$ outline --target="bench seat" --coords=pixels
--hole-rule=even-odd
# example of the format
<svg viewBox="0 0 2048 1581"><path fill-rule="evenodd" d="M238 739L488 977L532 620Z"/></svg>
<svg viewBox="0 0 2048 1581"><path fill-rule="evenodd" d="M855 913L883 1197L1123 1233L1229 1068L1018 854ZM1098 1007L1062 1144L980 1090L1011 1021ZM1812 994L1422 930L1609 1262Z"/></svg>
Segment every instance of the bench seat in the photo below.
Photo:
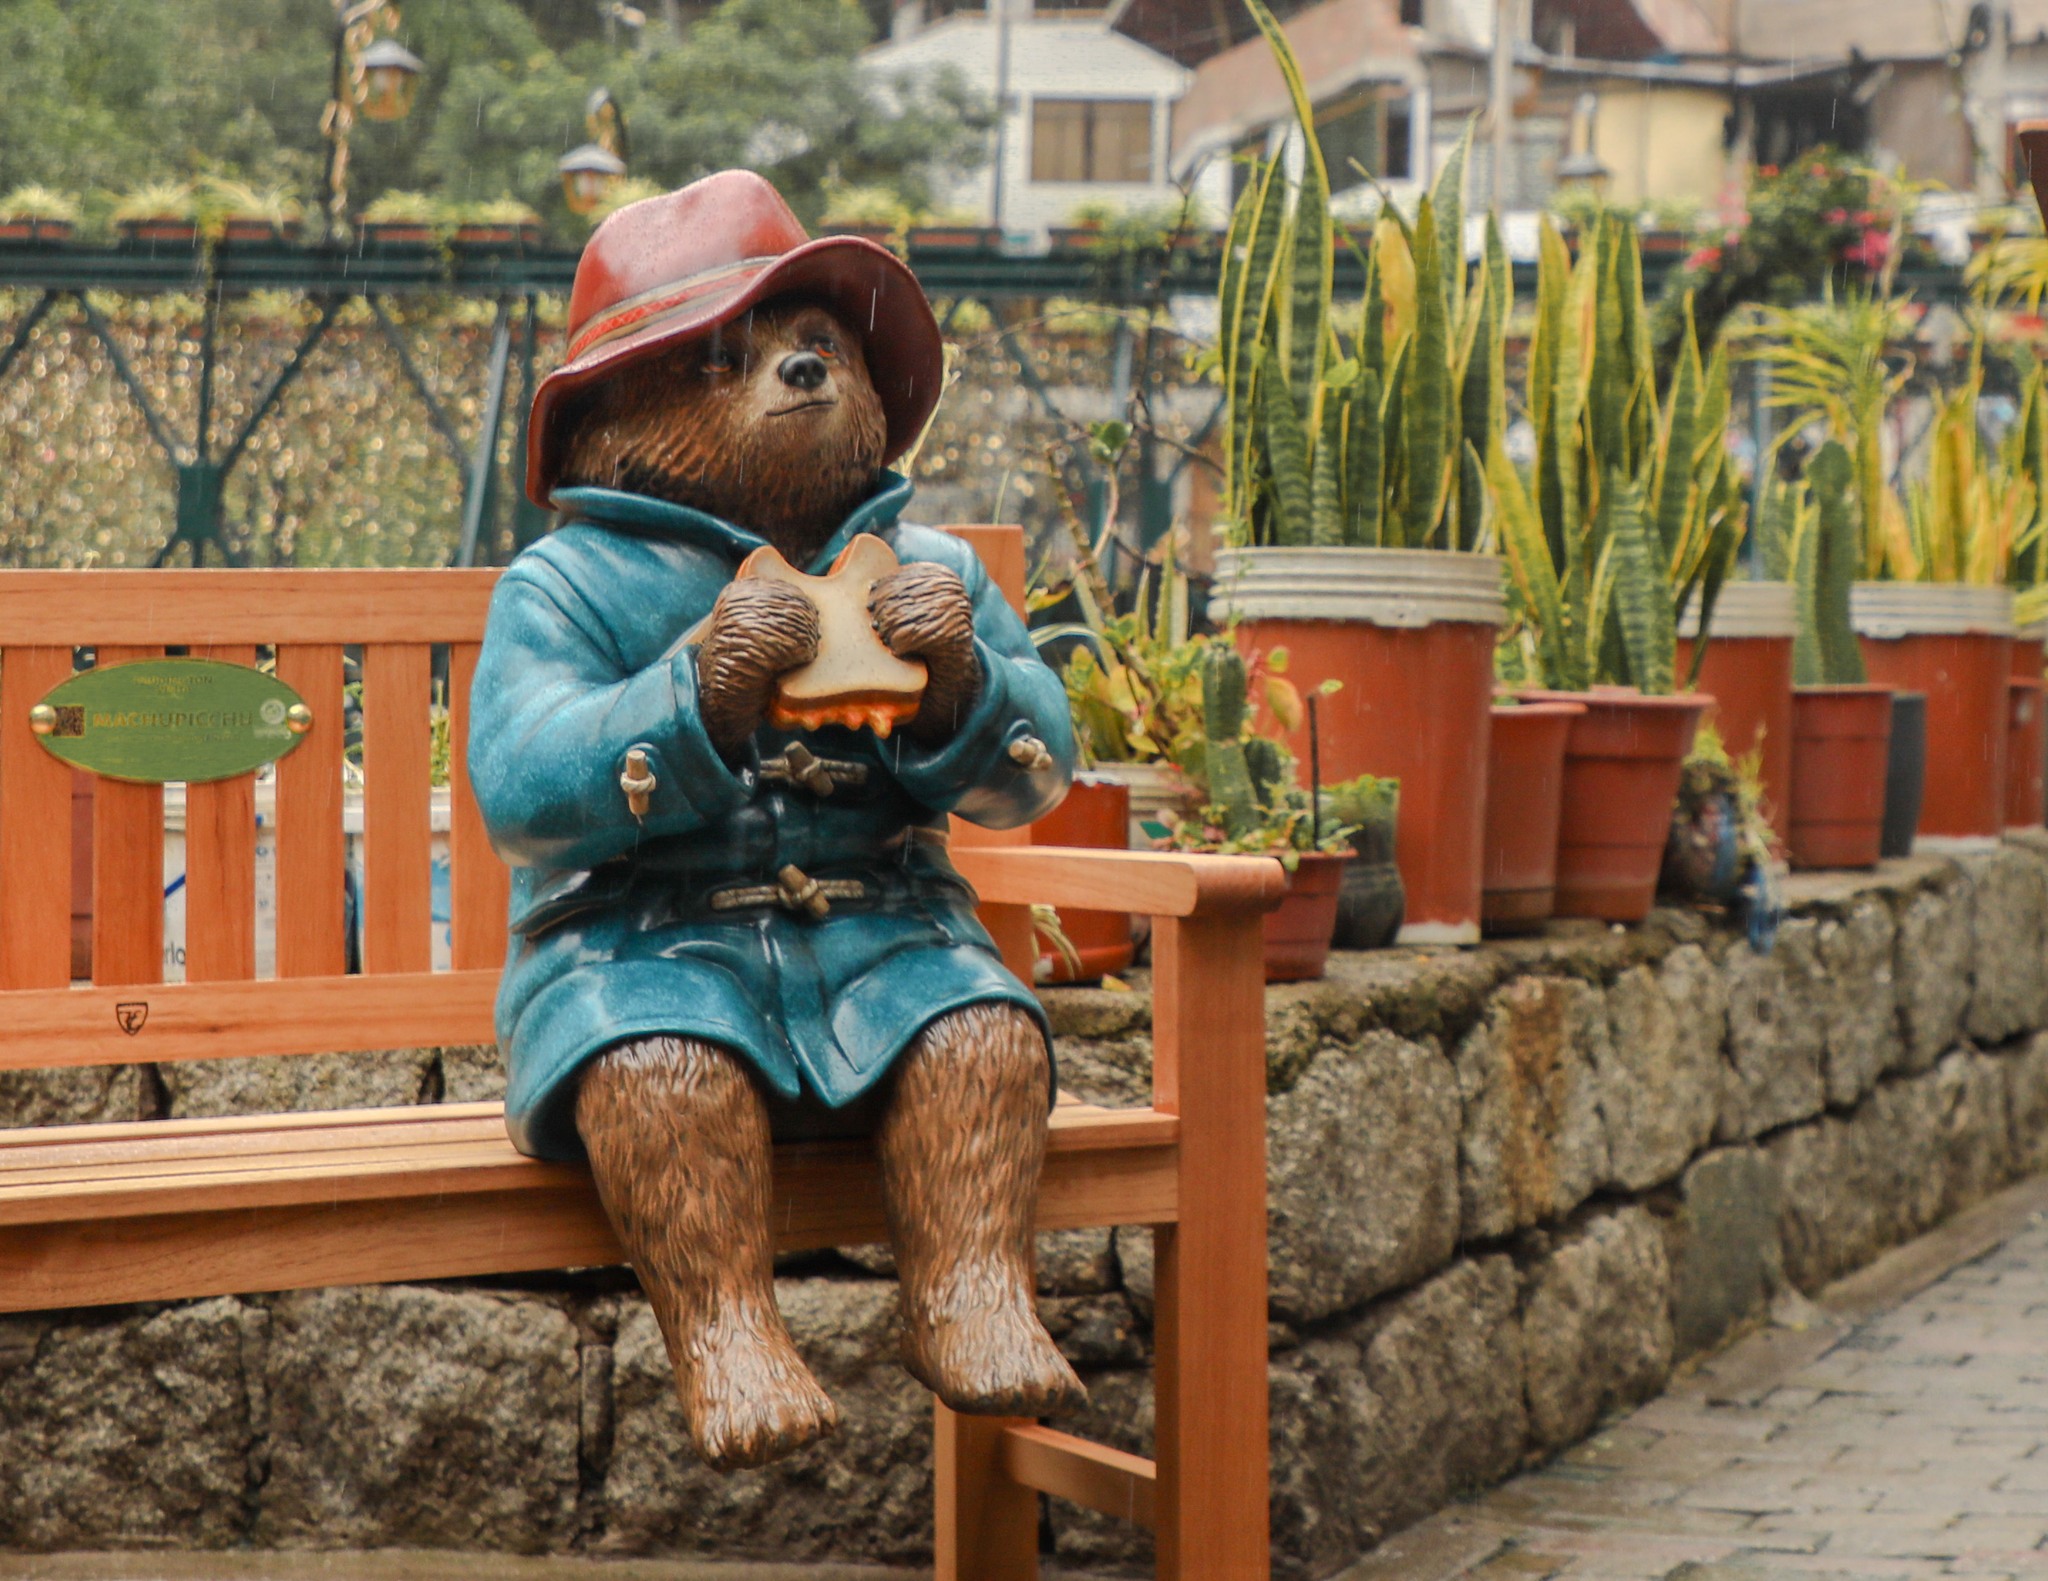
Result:
<svg viewBox="0 0 2048 1581"><path fill-rule="evenodd" d="M0 1131L0 1312L359 1283L519 1272L624 1262L583 1166L531 1160L512 1149L497 1102ZM1054 1111L1039 1213L1046 1230L1104 1223L1169 1224L1176 1217L1178 1117L1151 1109L1108 1109L1063 1100ZM778 1149L775 1170L778 1249L792 1251L882 1240L886 1227L870 1146L859 1142L788 1144Z"/></svg>

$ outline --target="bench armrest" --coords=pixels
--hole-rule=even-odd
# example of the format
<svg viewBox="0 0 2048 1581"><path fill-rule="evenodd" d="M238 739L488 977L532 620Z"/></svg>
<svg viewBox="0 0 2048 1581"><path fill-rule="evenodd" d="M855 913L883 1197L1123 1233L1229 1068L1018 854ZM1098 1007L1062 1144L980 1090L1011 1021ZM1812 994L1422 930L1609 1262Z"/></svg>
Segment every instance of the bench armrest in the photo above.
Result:
<svg viewBox="0 0 2048 1581"><path fill-rule="evenodd" d="M1050 846L957 846L952 854L956 867L975 887L983 902L991 904L1044 904L1069 908L1127 912L1156 917L1218 916L1269 911L1280 902L1288 883L1282 864L1274 858L1167 852L1137 852Z"/></svg>

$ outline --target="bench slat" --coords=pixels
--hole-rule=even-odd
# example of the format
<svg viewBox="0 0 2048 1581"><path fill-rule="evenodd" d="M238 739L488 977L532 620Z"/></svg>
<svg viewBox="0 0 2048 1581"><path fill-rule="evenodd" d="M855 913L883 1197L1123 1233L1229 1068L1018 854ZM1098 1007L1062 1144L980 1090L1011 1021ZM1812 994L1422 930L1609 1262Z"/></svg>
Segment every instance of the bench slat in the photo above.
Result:
<svg viewBox="0 0 2048 1581"><path fill-rule="evenodd" d="M219 781L187 786L186 865L186 980L192 982L247 980L255 975L255 814L254 775L246 774ZM194 646L192 655L242 666L255 664L255 648L247 643Z"/></svg>
<svg viewBox="0 0 2048 1581"><path fill-rule="evenodd" d="M431 735L426 727L431 691L431 645L411 642L369 645L363 655L364 870L363 919L363 967L369 973L423 972L431 967Z"/></svg>
<svg viewBox="0 0 2048 1581"><path fill-rule="evenodd" d="M161 785L127 783L100 777L94 786L92 969L93 982L106 985L161 982L163 967L163 793ZM105 667L160 657L162 646L102 646L96 652L97 665Z"/></svg>
<svg viewBox="0 0 2048 1581"><path fill-rule="evenodd" d="M212 1172L8 1186L14 1154L0 1170L0 1312L358 1283L452 1277L617 1263L622 1257L581 1166L541 1163L513 1153L500 1125L496 1139L411 1148L339 1145L320 1158L326 1137L310 1126L287 1127L274 1155ZM1177 1124L1171 1115L1067 1106L1055 1114L1039 1206L1040 1228L1171 1223L1178 1211ZM853 1142L785 1145L776 1156L774 1217L779 1251L882 1241L888 1232L871 1147ZM383 1110L367 1128L337 1115L332 1141L361 1144L365 1132L392 1124ZM418 1124L426 1131L445 1124L427 1111ZM457 1127L489 1118L470 1113Z"/></svg>
<svg viewBox="0 0 2048 1581"><path fill-rule="evenodd" d="M63 647L8 647L0 657L0 989L44 988L68 983L70 976L71 849L69 840L72 769L43 748L30 728L29 711L49 690L72 675L71 637ZM26 636L0 615L0 630L12 643Z"/></svg>
<svg viewBox="0 0 2048 1581"><path fill-rule="evenodd" d="M301 643L445 642L481 640L497 570L137 570L9 571L0 580L0 631L9 643L71 646L103 642L133 644L267 643L286 637Z"/></svg>
<svg viewBox="0 0 2048 1581"><path fill-rule="evenodd" d="M150 988L53 988L9 994L1 1004L7 1035L0 1038L0 1070L488 1043L493 1037L491 1009L501 975L497 970L158 985Z"/></svg>
<svg viewBox="0 0 2048 1581"><path fill-rule="evenodd" d="M345 839L343 828L344 654L341 644L280 644L277 651L277 675L305 701L314 715L311 731L277 764L276 967L279 977L338 976L346 970Z"/></svg>
<svg viewBox="0 0 2048 1581"><path fill-rule="evenodd" d="M508 937L509 871L490 847L487 831L471 790L467 769L471 689L480 656L480 643L451 645L449 673L451 822L451 964L458 969L500 966L506 958Z"/></svg>

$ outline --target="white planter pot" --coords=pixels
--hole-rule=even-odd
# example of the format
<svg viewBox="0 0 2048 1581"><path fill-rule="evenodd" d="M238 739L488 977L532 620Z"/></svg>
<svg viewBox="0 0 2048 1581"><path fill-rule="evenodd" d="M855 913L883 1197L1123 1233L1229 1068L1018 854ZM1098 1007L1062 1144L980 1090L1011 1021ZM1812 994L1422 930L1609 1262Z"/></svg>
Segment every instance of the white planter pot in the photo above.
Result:
<svg viewBox="0 0 2048 1581"><path fill-rule="evenodd" d="M1185 782L1175 768L1165 763L1099 763L1093 772L1125 784L1129 791L1129 824L1131 849L1150 850L1151 838L1141 827L1147 821L1158 822L1166 811L1180 809L1188 792Z"/></svg>
<svg viewBox="0 0 2048 1581"><path fill-rule="evenodd" d="M1395 628L1415 628L1441 622L1474 622L1499 626L1505 622L1504 562L1498 556L1446 551L1355 547L1220 549L1209 603L1213 618L1355 621Z"/></svg>
<svg viewBox="0 0 2048 1581"><path fill-rule="evenodd" d="M2008 637L2014 633L2012 590L2006 587L1959 584L1887 582L1856 582L1851 587L1850 612L1852 629L1860 636L1883 640L1916 636L1981 634Z"/></svg>
<svg viewBox="0 0 2048 1581"><path fill-rule="evenodd" d="M1752 638L1796 638L1798 630L1796 588L1791 582L1763 581L1731 581L1722 587L1715 604L1709 639ZM1699 632L1700 600L1696 595L1688 606L1677 633L1685 640L1698 640Z"/></svg>

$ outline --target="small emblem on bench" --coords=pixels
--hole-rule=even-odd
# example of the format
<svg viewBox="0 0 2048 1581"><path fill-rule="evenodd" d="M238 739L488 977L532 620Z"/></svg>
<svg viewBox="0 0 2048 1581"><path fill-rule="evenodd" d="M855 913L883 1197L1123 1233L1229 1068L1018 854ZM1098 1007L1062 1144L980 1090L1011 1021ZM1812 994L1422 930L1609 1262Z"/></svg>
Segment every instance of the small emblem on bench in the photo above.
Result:
<svg viewBox="0 0 2048 1581"><path fill-rule="evenodd" d="M122 1002L115 1006L117 1022L123 1032L132 1037L142 1031L149 1015L149 1005L145 1002Z"/></svg>

